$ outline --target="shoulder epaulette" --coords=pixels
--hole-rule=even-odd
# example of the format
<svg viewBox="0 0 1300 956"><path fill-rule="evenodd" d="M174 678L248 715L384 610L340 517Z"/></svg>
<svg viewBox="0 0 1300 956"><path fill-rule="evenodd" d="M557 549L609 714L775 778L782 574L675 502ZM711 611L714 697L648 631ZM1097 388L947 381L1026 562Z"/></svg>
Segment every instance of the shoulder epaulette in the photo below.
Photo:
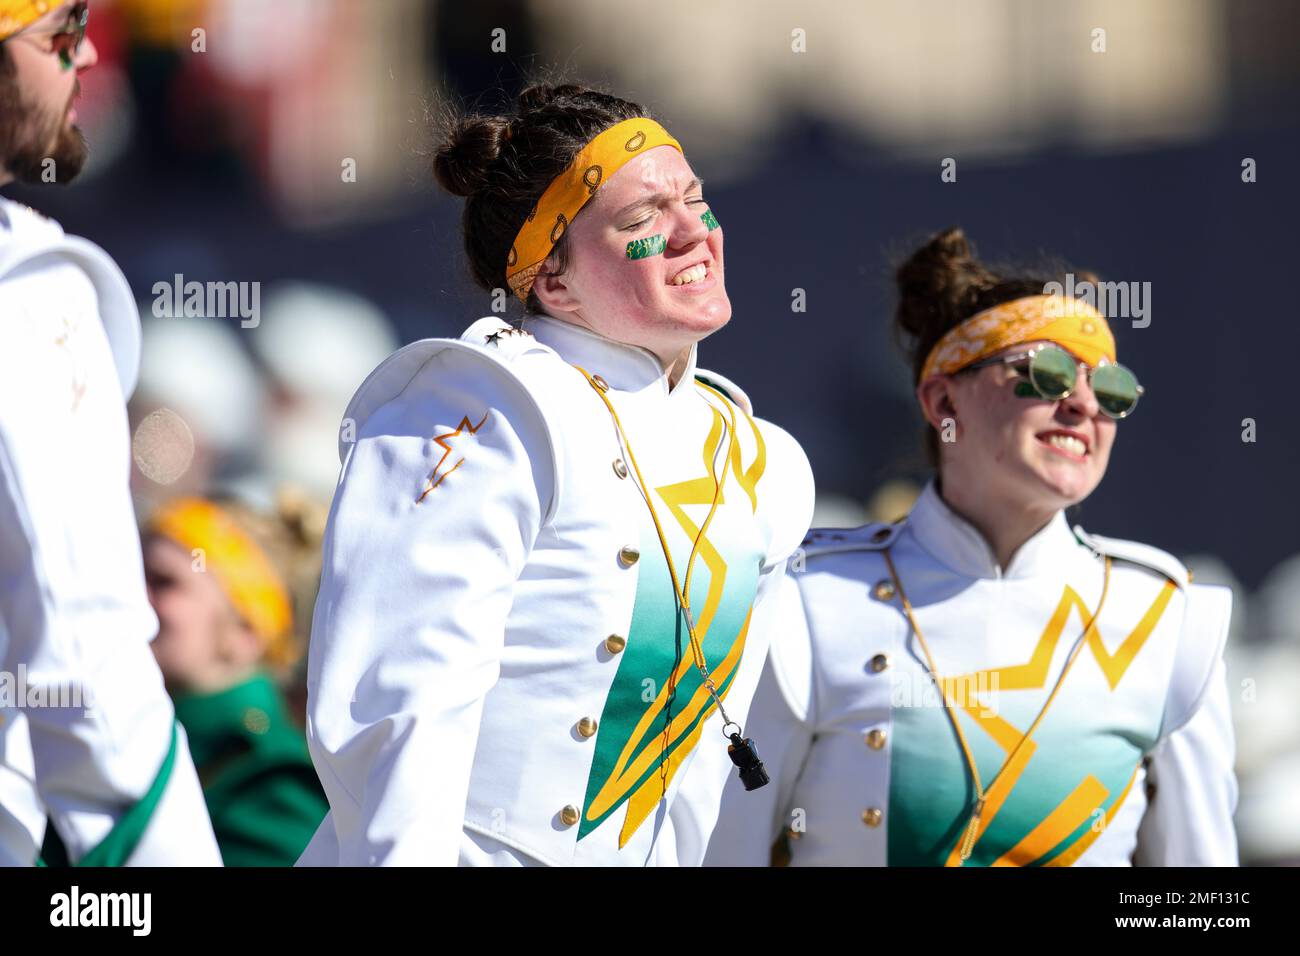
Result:
<svg viewBox="0 0 1300 956"><path fill-rule="evenodd" d="M906 522L893 523L871 523L855 528L812 529L800 545L800 552L806 557L850 551L880 551L893 544Z"/></svg>
<svg viewBox="0 0 1300 956"><path fill-rule="evenodd" d="M720 391L729 399L743 408L748 414L753 415L752 403L748 395L736 384L724 376L710 370L697 368L695 372L695 379Z"/></svg>
<svg viewBox="0 0 1300 956"><path fill-rule="evenodd" d="M1105 556L1141 566L1158 573L1171 580L1180 588L1185 588L1190 584L1191 576L1185 565L1171 554L1155 547L1134 541L1113 538L1087 533L1081 526L1075 526L1073 530L1078 540L1099 556Z"/></svg>
<svg viewBox="0 0 1300 956"><path fill-rule="evenodd" d="M550 351L549 347L545 346L529 332L511 325L496 316L488 316L476 321L460 336L460 340L493 350L503 359L507 361L531 351Z"/></svg>

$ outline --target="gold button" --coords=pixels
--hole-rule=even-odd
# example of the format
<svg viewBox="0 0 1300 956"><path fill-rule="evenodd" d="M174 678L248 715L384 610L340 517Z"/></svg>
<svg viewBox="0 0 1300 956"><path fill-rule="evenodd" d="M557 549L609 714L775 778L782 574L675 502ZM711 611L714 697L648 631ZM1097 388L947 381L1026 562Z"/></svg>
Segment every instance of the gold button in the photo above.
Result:
<svg viewBox="0 0 1300 956"><path fill-rule="evenodd" d="M881 653L873 656L870 660L868 666L873 673L880 673L889 667L889 657L885 654Z"/></svg>
<svg viewBox="0 0 1300 956"><path fill-rule="evenodd" d="M560 812L560 817L561 821L567 828L579 823L580 815L578 808L572 805L566 805Z"/></svg>
<svg viewBox="0 0 1300 956"><path fill-rule="evenodd" d="M896 591L895 587L892 581L888 579L884 579L875 584L873 593L876 599L882 601L887 601L892 600L895 595Z"/></svg>
<svg viewBox="0 0 1300 956"><path fill-rule="evenodd" d="M866 808L862 814L862 819L863 823L870 827L876 827L880 825L883 817L883 811L878 808Z"/></svg>
<svg viewBox="0 0 1300 956"><path fill-rule="evenodd" d="M621 458L618 458L613 461L612 466L615 473L620 479L626 479L629 473L627 466Z"/></svg>
<svg viewBox="0 0 1300 956"><path fill-rule="evenodd" d="M598 726L597 720L591 717L584 717L577 723L577 730L580 736L585 738L589 738L596 734Z"/></svg>
<svg viewBox="0 0 1300 956"><path fill-rule="evenodd" d="M880 750L885 744L887 737L886 731L876 728L868 732L865 736L865 742L871 749Z"/></svg>
<svg viewBox="0 0 1300 956"><path fill-rule="evenodd" d="M639 549L629 545L626 545L619 550L619 560L626 566L634 565L639 560L640 554Z"/></svg>
<svg viewBox="0 0 1300 956"><path fill-rule="evenodd" d="M243 726L250 732L258 735L262 735L268 732L270 723L269 715L260 708L253 707L245 710L242 719Z"/></svg>
<svg viewBox="0 0 1300 956"><path fill-rule="evenodd" d="M604 644L607 651L612 654L617 654L623 651L626 646L626 638L620 635L612 634L605 639Z"/></svg>
<svg viewBox="0 0 1300 956"><path fill-rule="evenodd" d="M609 390L609 384L598 374L592 376L593 383L598 387L600 391L605 392Z"/></svg>

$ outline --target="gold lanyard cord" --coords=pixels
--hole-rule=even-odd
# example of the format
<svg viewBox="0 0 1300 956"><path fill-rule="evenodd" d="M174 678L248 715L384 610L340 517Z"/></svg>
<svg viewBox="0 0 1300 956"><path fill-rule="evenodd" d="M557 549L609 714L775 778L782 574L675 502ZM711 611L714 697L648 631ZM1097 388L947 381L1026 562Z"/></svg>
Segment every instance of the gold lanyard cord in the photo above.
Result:
<svg viewBox="0 0 1300 956"><path fill-rule="evenodd" d="M665 557L676 598L685 616L691 650L697 667L724 720L724 728L731 723L709 673L702 645L696 633L694 620L690 609L689 590L684 590L679 582L663 528L654 506L649 487L642 475L630 442L612 403L590 373L580 366L576 366L608 409L634 472L640 489L647 506ZM707 530L719 505L730 462L731 450L735 437L735 413L724 401L731 417L726 454L723 458L723 474L720 480L714 467L715 491L710 509L695 538L688 560L684 586L689 589L693 564L699 545ZM670 679L670 691L676 687L676 666ZM698 383L705 388L710 388L703 383Z"/></svg>
<svg viewBox="0 0 1300 956"><path fill-rule="evenodd" d="M1044 717L1099 617L1108 593L1111 564L1109 556L1105 557L1102 593L1096 609L1085 625L1043 706L1034 720L993 777L987 791L982 786L979 772L954 707L950 706L943 679L939 677L932 655L916 620L899 575L890 555L890 549L886 548L882 553L908 622L922 649L929 675L938 687L947 713L956 733L974 785L977 800L964 831L959 850L960 859L964 862L969 859L977 839L980 818L988 796L1005 770L1012 765L1017 755L1032 735Z"/></svg>

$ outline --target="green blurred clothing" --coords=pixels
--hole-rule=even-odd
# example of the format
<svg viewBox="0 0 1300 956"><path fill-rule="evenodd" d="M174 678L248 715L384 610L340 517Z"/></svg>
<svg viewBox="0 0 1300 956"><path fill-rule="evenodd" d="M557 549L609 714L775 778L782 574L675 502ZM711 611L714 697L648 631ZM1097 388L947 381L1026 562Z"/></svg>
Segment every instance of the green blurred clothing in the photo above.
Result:
<svg viewBox="0 0 1300 956"><path fill-rule="evenodd" d="M246 682L215 694L180 694L175 701L176 716L185 729L221 854L226 866L284 866L294 864L329 808L312 763L302 734L291 718L281 694L268 674L259 673Z"/></svg>

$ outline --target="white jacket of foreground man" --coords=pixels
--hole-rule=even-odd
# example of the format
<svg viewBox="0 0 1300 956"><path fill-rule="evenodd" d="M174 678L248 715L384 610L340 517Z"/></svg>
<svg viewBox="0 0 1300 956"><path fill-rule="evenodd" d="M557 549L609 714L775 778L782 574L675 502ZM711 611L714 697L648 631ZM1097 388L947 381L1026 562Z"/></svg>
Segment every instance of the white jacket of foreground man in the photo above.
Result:
<svg viewBox="0 0 1300 956"><path fill-rule="evenodd" d="M163 865L221 864L193 763L149 647L158 623L148 602L129 487L130 439L124 402L134 387L139 361L139 322L130 288L112 260L92 243L65 235L57 224L18 204L0 199L0 865L33 865L51 820L74 861Z"/></svg>
<svg viewBox="0 0 1300 956"><path fill-rule="evenodd" d="M793 865L959 865L958 846L976 799L956 733L931 680L883 555L888 551L940 676L954 679L958 718L988 795L968 865L1236 865L1234 748L1223 654L1231 606L1229 589L1191 584L1187 570L1170 555L1146 545L1088 535L1059 513L1000 570L982 536L947 506L931 483L904 523L813 533L793 563L805 568L787 576L772 651L751 715L750 732L763 741L772 784L755 794L728 791L706 863L768 865L774 840L785 830ZM995 785L989 786L1043 706L1077 643L1079 653L1037 729ZM1095 629L1083 630L1101 602L1107 557L1111 574Z"/></svg>
<svg viewBox="0 0 1300 956"><path fill-rule="evenodd" d="M520 333L494 317L477 321L461 338L418 341L394 354L365 381L347 412L340 448L343 465L324 544L324 568L311 639L308 685L309 746L332 807L299 864L699 865L732 767L717 708L700 681L673 593L666 562L629 455L605 405L576 365L600 379L621 421L683 582L693 540L713 501L716 476L723 480L722 501L699 544L691 581L691 604L709 670L732 720L744 723L769 642L767 604L812 515L813 484L805 454L783 430L750 416L744 393L721 377L689 365L673 388L655 355L548 317L529 318Z"/></svg>

